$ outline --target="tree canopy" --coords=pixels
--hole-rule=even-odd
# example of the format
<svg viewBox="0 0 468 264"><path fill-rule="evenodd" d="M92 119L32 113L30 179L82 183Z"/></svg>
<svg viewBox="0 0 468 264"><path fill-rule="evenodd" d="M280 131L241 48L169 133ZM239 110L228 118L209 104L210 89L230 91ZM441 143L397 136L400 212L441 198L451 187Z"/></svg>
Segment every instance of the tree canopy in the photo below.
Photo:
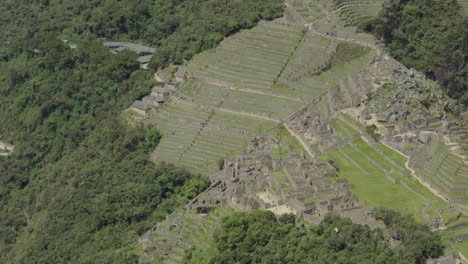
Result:
<svg viewBox="0 0 468 264"><path fill-rule="evenodd" d="M450 96L457 98L466 95L468 83L468 18L463 15L461 7L456 0L387 0L384 4L384 8L377 19L373 19L364 23L361 27L375 32L378 37L383 39L389 49L390 54L407 66L414 68L424 73L430 78L437 80L446 90Z"/></svg>
<svg viewBox="0 0 468 264"><path fill-rule="evenodd" d="M4 0L0 6L0 128L0 140L15 144L15 151L8 157L0 157L0 263L136 263L138 259L131 247L138 237L168 214L184 204L208 186L209 179L166 165L155 165L149 161L150 154L161 138L159 132L150 127L127 127L120 114L136 100L149 93L154 85L152 72L141 70L136 62L137 55L127 50L114 55L102 45L102 37L111 40L127 40L157 47L153 65L159 67L178 62L204 49L213 47L225 36L243 28L252 26L260 19L270 19L282 14L283 1L217 0L140 0L136 1L90 0ZM65 40L77 45L71 48Z"/></svg>
<svg viewBox="0 0 468 264"><path fill-rule="evenodd" d="M297 226L295 216L290 214L283 215L277 218L270 211L257 211L236 213L223 219L220 227L216 230L213 238L216 248L214 255L206 257L197 247L188 252L184 259L184 263L221 263L225 264L234 263L248 264L253 263L309 263L332 264L341 263L370 263L424 263L427 258L440 256L444 251L440 237L436 234L431 232L427 225L419 224L410 216L401 214L395 211L386 209L376 209L375 214L376 219L381 220L386 224L387 228L376 228L372 229L367 226L355 224L348 218L343 218L335 214L328 214L320 224L312 227Z"/></svg>

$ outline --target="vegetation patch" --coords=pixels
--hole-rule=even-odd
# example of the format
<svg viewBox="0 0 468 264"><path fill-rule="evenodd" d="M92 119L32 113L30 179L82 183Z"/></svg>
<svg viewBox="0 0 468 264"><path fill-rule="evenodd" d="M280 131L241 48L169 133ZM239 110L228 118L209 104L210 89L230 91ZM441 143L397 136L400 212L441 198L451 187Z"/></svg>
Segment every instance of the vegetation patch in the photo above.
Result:
<svg viewBox="0 0 468 264"><path fill-rule="evenodd" d="M384 40L392 56L407 66L418 70L426 74L429 78L437 80L451 96L458 98L466 94L468 75L468 49L466 43L468 32L468 17L463 14L463 10L458 2L454 0L429 0L405 1L389 0L384 3L384 8L380 14L379 18L368 21L363 27L374 31L378 37Z"/></svg>
<svg viewBox="0 0 468 264"><path fill-rule="evenodd" d="M270 211L254 211L242 213L236 213L223 219L221 225L215 232L213 237L216 248L214 252L200 256L200 250L195 248L187 253L182 263L202 263L200 257L207 263L335 263L423 263L426 259L440 256L443 252L443 247L440 237L436 234L431 232L427 225L419 224L410 216L401 214L395 211L386 209L377 209L374 213L376 219L381 220L387 225L386 229L376 228L372 230L367 226L352 223L350 219L331 214L327 215L319 225L310 228L296 226L294 214L285 214L277 218ZM391 241L397 245L394 247Z"/></svg>

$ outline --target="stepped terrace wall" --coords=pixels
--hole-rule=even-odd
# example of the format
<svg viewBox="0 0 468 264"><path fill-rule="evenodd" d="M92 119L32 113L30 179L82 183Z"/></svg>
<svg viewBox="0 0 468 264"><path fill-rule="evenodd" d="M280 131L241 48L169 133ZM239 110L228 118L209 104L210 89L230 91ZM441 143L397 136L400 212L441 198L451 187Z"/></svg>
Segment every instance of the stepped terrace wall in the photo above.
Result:
<svg viewBox="0 0 468 264"><path fill-rule="evenodd" d="M420 147L411 155L410 164L416 171L419 177L430 183L432 187L436 189L446 197L453 203L462 202L468 202L468 167L461 158L449 152L448 148L442 141L434 141L429 145Z"/></svg>
<svg viewBox="0 0 468 264"><path fill-rule="evenodd" d="M244 116L233 113L201 107L196 105L188 104L179 101L166 104L156 111L150 113L145 122L154 123L159 130L163 133L163 137L160 143L152 155L152 159L156 162L164 162L171 163L185 167L195 172L208 173L217 169L219 160L232 155L243 149L251 138L274 125L276 123L269 120L265 120L249 116Z"/></svg>

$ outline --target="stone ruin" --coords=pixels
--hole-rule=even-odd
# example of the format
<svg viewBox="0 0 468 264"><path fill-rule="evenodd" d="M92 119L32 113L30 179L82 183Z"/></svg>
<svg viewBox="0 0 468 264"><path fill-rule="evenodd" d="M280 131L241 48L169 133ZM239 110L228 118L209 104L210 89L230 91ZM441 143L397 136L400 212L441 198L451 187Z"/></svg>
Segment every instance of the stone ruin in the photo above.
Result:
<svg viewBox="0 0 468 264"><path fill-rule="evenodd" d="M175 93L177 89L176 85L171 83L166 83L163 85L158 85L153 87L150 95L144 97L140 100L136 100L129 109L137 113L144 118L147 114L149 110L157 108L161 106L161 105L169 100L171 95Z"/></svg>
<svg viewBox="0 0 468 264"><path fill-rule="evenodd" d="M277 142L274 138L267 136L261 136L253 140L246 150L234 157L225 161L223 169L211 176L212 186L190 203L189 207L200 213L206 213L216 207L233 204L242 210L261 209L271 210L276 213L294 213L301 218L317 224L327 212L336 211L340 212L346 210L359 209L360 205L356 197L347 190L349 186L345 179L339 179L332 183L329 178L336 175L335 169L324 162L318 162L309 157L302 154L293 154L283 157L272 157L269 153L277 148ZM279 183L274 179L277 171L283 171L291 182L287 185Z"/></svg>

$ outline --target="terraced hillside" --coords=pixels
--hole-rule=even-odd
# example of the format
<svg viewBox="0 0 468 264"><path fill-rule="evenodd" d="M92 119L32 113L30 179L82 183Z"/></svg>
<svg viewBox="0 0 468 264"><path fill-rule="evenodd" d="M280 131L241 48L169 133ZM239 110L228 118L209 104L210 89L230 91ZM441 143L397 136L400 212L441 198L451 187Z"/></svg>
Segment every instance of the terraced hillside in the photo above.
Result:
<svg viewBox="0 0 468 264"><path fill-rule="evenodd" d="M140 259L140 263L157 263L172 264L181 263L185 253L189 249L194 245L204 250L210 251L214 250L212 238L213 232L220 222L222 217L234 212L233 208L228 206L217 208L207 214L199 214L192 210L186 210L172 214L164 221L158 224L156 228L146 233L143 237L139 239L143 256Z"/></svg>
<svg viewBox="0 0 468 264"><path fill-rule="evenodd" d="M456 218L460 211L420 182L408 165L408 157L384 144L375 142L368 133L368 127L353 117L332 107L333 91L347 88L345 83L352 83L355 87L345 93L363 92L368 76L355 82L349 78L366 69L380 68L377 62L366 68L382 52L371 35L356 32L354 25L375 15L380 9L379 1L287 1L285 18L261 23L253 29L242 31L224 40L217 48L197 55L185 65L188 73L184 81L177 85L177 91L163 104L150 110L144 121L154 123L165 135L153 154L153 161L175 163L192 171L209 174L224 166L231 165L228 175L233 182L236 174L239 178L230 186L217 177L217 173L211 174L213 184L208 191L193 201L204 212L180 211L142 238L144 259L152 260L152 254L163 254L162 263L180 263L184 253L195 244L201 244L205 250L213 250L204 239L208 237L219 215L235 208L262 208L277 212L298 212L316 219L330 210L362 216L364 211L377 206L382 206L401 210L415 215L419 221L425 221L443 233L446 243L460 250L466 240L458 237L467 233L464 216ZM425 176L417 169L417 175L436 179L441 191L449 192L455 198L463 195L465 167L457 157L440 152L424 166ZM460 129L459 138L465 139L456 120L451 120L447 129ZM425 119L425 128L442 127L442 122L434 124ZM273 142L263 146L259 143L266 133ZM254 156L256 149L250 149L251 144L263 148ZM250 191L257 192L248 197L241 196ZM244 155L235 155L243 149Z"/></svg>
<svg viewBox="0 0 468 264"><path fill-rule="evenodd" d="M234 86L240 88L253 89L262 91L270 89L280 74L299 43L304 37L305 28L300 26L289 24L283 24L279 22L267 22L261 24L253 29L243 31L227 39L221 43L219 47L214 50L202 53L198 55L188 64L188 68L194 77L223 85Z"/></svg>
<svg viewBox="0 0 468 264"><path fill-rule="evenodd" d="M187 101L179 100L174 100L170 103L167 103L161 108L149 115L151 119L162 132L164 136L157 148L155 149L152 159L157 162L162 161L179 165L185 167L195 172L208 173L217 168L218 161L226 157L234 154L243 149L249 140L254 137L258 133L262 133L276 123L272 120L264 119L235 112L205 108Z"/></svg>
<svg viewBox="0 0 468 264"><path fill-rule="evenodd" d="M336 1L337 8L334 12L348 25L357 25L362 22L371 18L376 17L382 8L382 2L376 2L378 1L367 3L363 3L359 1L358 2L350 1Z"/></svg>
<svg viewBox="0 0 468 264"><path fill-rule="evenodd" d="M407 169L405 165L407 158L383 144L369 143L360 136L366 132L348 117L341 116L333 121L332 125L334 132L340 134L345 138L347 143L340 145L337 149L328 151L325 153L339 168L339 177L343 177L356 186L351 191L356 194L365 205L370 207L383 206L398 209L410 213L419 212L415 214L422 221L424 213L433 218L438 217L437 209L442 208L447 208L449 204L433 194L411 176L411 172Z"/></svg>
<svg viewBox="0 0 468 264"><path fill-rule="evenodd" d="M413 156L411 163L416 169L418 175L431 184L432 187L436 189L450 199L452 203L459 203L468 208L468 165L464 163L463 159L451 153L446 145L441 142L436 142L428 146L424 147L418 150Z"/></svg>
<svg viewBox="0 0 468 264"><path fill-rule="evenodd" d="M330 4L327 2L315 0L287 0L286 3L287 8L286 11L285 16L289 19L299 24L304 24L312 22L316 20L325 15Z"/></svg>
<svg viewBox="0 0 468 264"><path fill-rule="evenodd" d="M357 72L374 58L376 51L369 47L363 46L357 55L346 59L341 58L338 53L344 45L360 45L347 40L341 41L329 36L324 36L303 25L295 24L285 18L269 22L262 22L256 27L250 30L245 30L223 41L218 48L196 55L186 66L190 78L178 85L178 91L172 95L170 100L162 105L153 109L146 114L145 121L156 125L165 135L153 155L153 160L157 162L168 162L183 166L195 172L208 173L217 169L220 160L230 156L243 149L248 141L269 129L303 107L310 101L338 84L350 74Z"/></svg>
<svg viewBox="0 0 468 264"><path fill-rule="evenodd" d="M351 26L345 26L343 22L338 23L335 21L340 21L340 17L336 14L333 13L315 22L311 26L313 32L336 39L337 40L348 41L365 45L372 47L375 47L375 40L372 35L367 34L363 33L359 33L355 27Z"/></svg>

